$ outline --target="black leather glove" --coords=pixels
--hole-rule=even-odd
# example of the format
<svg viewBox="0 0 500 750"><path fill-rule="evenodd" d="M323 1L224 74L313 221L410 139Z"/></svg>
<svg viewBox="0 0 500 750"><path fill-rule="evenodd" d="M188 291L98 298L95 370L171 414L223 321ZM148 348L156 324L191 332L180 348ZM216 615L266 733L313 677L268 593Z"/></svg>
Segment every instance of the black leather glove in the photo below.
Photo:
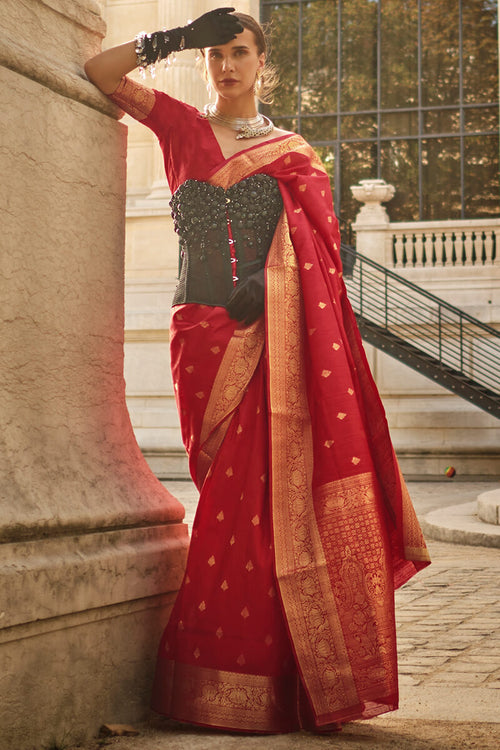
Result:
<svg viewBox="0 0 500 750"><path fill-rule="evenodd" d="M250 276L247 280L240 285L236 287L230 296L226 304L226 308L228 313L231 318L243 323L248 326L257 320L264 311L265 307L265 270L261 269Z"/></svg>
<svg viewBox="0 0 500 750"><path fill-rule="evenodd" d="M235 16L229 14L235 9L231 7L225 7L207 12L191 23L185 26L163 31L158 31L150 34L142 33L135 38L137 61L137 65L144 68L165 58L171 53L185 49L198 48L225 44L233 39L244 29Z"/></svg>

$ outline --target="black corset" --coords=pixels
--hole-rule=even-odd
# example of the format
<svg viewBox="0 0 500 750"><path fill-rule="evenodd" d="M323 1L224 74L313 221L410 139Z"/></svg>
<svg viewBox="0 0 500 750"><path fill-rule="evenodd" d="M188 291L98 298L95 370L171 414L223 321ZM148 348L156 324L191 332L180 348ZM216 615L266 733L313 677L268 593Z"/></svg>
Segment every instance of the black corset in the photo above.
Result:
<svg viewBox="0 0 500 750"><path fill-rule="evenodd" d="M174 295L173 305L192 302L217 306L224 306L233 290L233 266L236 284L240 284L256 271L264 267L267 255L283 205L277 181L268 175L256 174L232 186L228 190L208 183L190 179L180 185L170 201L175 230L179 235L180 269L179 282ZM229 222L236 262L231 262Z"/></svg>

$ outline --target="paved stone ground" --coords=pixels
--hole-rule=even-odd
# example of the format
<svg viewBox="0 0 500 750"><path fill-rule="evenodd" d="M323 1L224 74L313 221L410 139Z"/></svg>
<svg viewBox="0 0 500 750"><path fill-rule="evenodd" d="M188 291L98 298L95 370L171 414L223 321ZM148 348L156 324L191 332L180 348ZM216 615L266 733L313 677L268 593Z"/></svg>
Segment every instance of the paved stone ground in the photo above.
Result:
<svg viewBox="0 0 500 750"><path fill-rule="evenodd" d="M429 541L433 564L417 576L396 593L396 600L401 706L400 715L406 718L451 719L458 720L462 718L477 721L500 721L500 551L496 549L469 547Z"/></svg>
<svg viewBox="0 0 500 750"><path fill-rule="evenodd" d="M401 706L398 712L366 722L352 722L338 735L320 736L298 733L290 735L257 737L216 732L178 725L157 718L142 726L138 737L106 739L87 746L87 750L105 747L115 750L236 750L320 748L337 748L341 750L367 750L373 748L386 748L390 750L494 750L500 749L500 550L429 541L433 564L396 593ZM486 491L496 485L477 483L436 484L411 482L410 488L419 516L436 507L471 501L480 491ZM189 483L169 483L169 488L186 506L188 523L192 522L196 501Z"/></svg>

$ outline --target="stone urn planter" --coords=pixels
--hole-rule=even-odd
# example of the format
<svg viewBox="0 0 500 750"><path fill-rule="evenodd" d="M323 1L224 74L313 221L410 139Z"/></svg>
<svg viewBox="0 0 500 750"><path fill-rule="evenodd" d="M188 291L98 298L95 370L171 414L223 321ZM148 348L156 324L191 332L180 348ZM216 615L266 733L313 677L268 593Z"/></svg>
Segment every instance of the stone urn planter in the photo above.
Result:
<svg viewBox="0 0 500 750"><path fill-rule="evenodd" d="M394 197L395 191L395 187L387 183L382 179L366 179L360 180L359 184L350 188L354 198L358 201L364 204L359 212L356 222L361 218L364 222L370 220L379 223L383 221L384 223L389 221L386 209L381 204L389 201Z"/></svg>

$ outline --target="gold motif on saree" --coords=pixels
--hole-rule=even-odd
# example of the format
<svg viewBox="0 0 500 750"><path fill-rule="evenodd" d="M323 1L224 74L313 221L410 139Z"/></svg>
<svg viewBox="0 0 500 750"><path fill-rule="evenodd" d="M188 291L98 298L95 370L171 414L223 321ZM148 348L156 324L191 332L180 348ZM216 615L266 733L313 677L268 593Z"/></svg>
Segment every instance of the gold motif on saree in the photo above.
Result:
<svg viewBox="0 0 500 750"><path fill-rule="evenodd" d="M382 695L397 688L397 677L394 671L394 617L392 573L381 510L380 488L376 479L370 472L361 474L327 483L315 490L315 504L318 509L318 522L327 558L337 557L333 574L333 586L344 628L354 636L350 642L350 656L356 660L356 683L360 698L371 696L379 683Z"/></svg>

